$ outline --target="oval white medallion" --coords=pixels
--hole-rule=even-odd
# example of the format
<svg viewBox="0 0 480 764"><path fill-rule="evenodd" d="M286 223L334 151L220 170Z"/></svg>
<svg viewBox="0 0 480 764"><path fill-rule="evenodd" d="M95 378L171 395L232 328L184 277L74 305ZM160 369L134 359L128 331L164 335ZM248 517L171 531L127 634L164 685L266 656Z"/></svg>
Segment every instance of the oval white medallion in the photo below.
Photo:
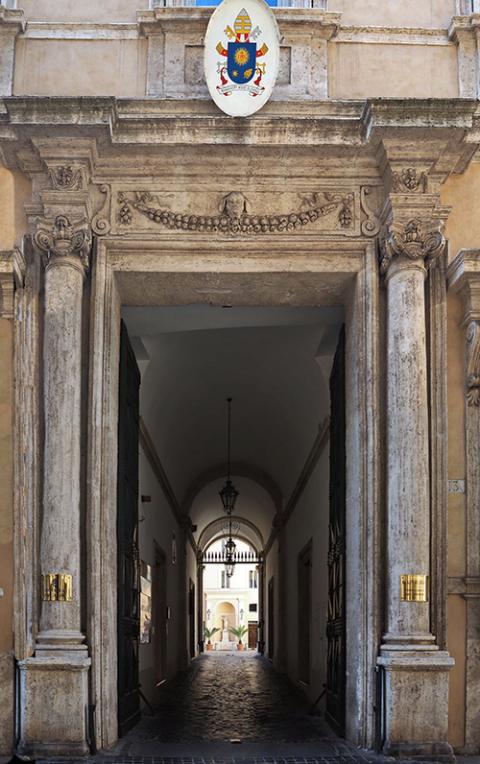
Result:
<svg viewBox="0 0 480 764"><path fill-rule="evenodd" d="M264 0L223 0L213 13L210 19L205 38L204 61L206 83L212 98L222 111L231 116L248 116L259 110L269 98L275 84L279 66L279 31L273 12Z"/></svg>

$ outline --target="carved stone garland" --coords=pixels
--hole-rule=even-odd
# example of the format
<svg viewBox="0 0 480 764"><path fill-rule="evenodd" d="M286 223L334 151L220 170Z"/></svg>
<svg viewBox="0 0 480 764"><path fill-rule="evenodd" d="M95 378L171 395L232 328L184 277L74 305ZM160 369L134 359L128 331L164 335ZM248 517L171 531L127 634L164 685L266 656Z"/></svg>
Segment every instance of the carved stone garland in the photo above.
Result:
<svg viewBox="0 0 480 764"><path fill-rule="evenodd" d="M124 192L119 192L117 199L120 205L119 220L122 225L129 225L132 221L132 208L152 221L174 230L185 230L201 232L217 232L237 235L242 234L250 235L290 231L311 223L333 212L338 211L338 222L342 228L351 228L353 221L353 208L354 194L350 193L345 195L327 192L321 192L327 203L319 204L319 195L315 193L303 198L307 209L288 214L270 215L253 215L248 213L248 201L244 195L239 192L231 192L223 198L220 204L220 214L214 216L177 213L153 206L154 196L151 192L134 192L135 198L131 198Z"/></svg>

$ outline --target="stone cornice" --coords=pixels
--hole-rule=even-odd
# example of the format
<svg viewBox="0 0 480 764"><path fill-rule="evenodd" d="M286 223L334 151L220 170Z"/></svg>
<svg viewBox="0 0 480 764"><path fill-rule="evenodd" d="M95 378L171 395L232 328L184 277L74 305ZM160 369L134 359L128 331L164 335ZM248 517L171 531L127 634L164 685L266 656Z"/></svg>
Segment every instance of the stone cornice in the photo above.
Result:
<svg viewBox="0 0 480 764"><path fill-rule="evenodd" d="M26 27L26 22L23 10L11 10L0 4L0 32L10 31L15 34L18 34L24 31Z"/></svg>
<svg viewBox="0 0 480 764"><path fill-rule="evenodd" d="M24 256L17 248L12 250L0 251L0 318L13 318L14 312L14 294L16 289L23 286L26 267L26 262Z"/></svg>
<svg viewBox="0 0 480 764"><path fill-rule="evenodd" d="M463 302L464 314L462 320L463 326L467 329L467 333L473 337L474 332L472 328L473 324L480 325L480 250L461 250L451 263L447 271L448 287L455 293L459 294ZM480 365L477 372L480 377Z"/></svg>
<svg viewBox="0 0 480 764"><path fill-rule="evenodd" d="M472 321L480 321L480 250L471 250L461 250L450 264L447 272L448 286L453 292L458 294L463 298L464 310L463 323L466 327Z"/></svg>
<svg viewBox="0 0 480 764"><path fill-rule="evenodd" d="M480 14L476 13L467 16L453 16L448 32L449 39L457 43L461 34L469 33L473 33L480 28Z"/></svg>
<svg viewBox="0 0 480 764"><path fill-rule="evenodd" d="M160 7L147 11L137 11L137 20L141 33L146 36L184 28L187 24L189 28L206 29L209 20L213 12L212 8L206 7L176 6L174 7ZM323 39L331 39L337 32L340 25L341 13L328 12L318 8L289 8L281 7L273 9L277 21L283 29L295 26L295 31L299 31L303 28L307 34L313 34Z"/></svg>
<svg viewBox="0 0 480 764"><path fill-rule="evenodd" d="M229 144L259 146L329 146L335 149L373 145L387 135L397 136L401 142L400 129L408 129L410 142L414 138L424 142L436 139L449 143L448 171L467 163L480 140L480 107L474 99L374 99L366 101L270 101L259 114L245 120L228 117L220 112L210 100L118 99L111 97L33 97L6 97L0 101L0 140L9 166L18 166L12 156L22 142L28 145L32 136L51 136L52 128L63 137L95 137L98 143L139 146L154 145L222 145Z"/></svg>

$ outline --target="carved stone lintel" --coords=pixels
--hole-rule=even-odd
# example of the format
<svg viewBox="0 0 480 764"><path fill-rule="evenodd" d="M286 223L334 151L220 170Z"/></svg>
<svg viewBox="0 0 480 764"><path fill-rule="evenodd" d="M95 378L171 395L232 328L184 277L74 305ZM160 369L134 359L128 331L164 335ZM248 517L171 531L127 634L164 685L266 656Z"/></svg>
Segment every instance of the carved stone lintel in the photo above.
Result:
<svg viewBox="0 0 480 764"><path fill-rule="evenodd" d="M149 191L125 192L119 191L117 198L119 206L118 217L119 223L126 226L131 224L134 210L154 222L171 229L211 233L216 232L234 235L252 235L291 231L314 222L320 218L336 212L339 227L346 231L354 225L354 193L337 193L326 191L304 195L299 195L302 202L300 209L290 213L272 215L268 214L251 214L249 200L240 191L233 191L220 198L217 215L198 215L181 212L174 212L163 207L156 206L157 197Z"/></svg>
<svg viewBox="0 0 480 764"><path fill-rule="evenodd" d="M381 257L380 268L382 273L386 273L393 260L398 256L413 261L421 261L427 266L444 251L445 243L445 238L443 234L443 220L425 222L418 219L412 219L407 222L397 223L392 223L387 231L385 239L381 248Z"/></svg>
<svg viewBox="0 0 480 764"><path fill-rule="evenodd" d="M25 270L26 266L24 257L18 249L0 252L0 318L13 318L14 314L14 300L15 290L23 285Z"/></svg>
<svg viewBox="0 0 480 764"><path fill-rule="evenodd" d="M48 265L59 264L70 264L76 267L81 267L84 272L88 270L91 239L90 228L87 221L83 220L77 223L72 223L65 215L58 215L53 222L49 221L39 221L34 240L36 246L46 254L48 259Z"/></svg>
<svg viewBox="0 0 480 764"><path fill-rule="evenodd" d="M480 326L478 321L471 321L467 327L466 336L466 395L467 405L477 407L480 405Z"/></svg>
<svg viewBox="0 0 480 764"><path fill-rule="evenodd" d="M70 166L61 166L57 166L49 169L49 173L52 183L53 188L56 190L75 190L83 188L82 170L79 168L75 169Z"/></svg>
<svg viewBox="0 0 480 764"><path fill-rule="evenodd" d="M427 186L427 177L425 172L418 173L416 168L408 167L392 173L392 190L397 193L425 193Z"/></svg>

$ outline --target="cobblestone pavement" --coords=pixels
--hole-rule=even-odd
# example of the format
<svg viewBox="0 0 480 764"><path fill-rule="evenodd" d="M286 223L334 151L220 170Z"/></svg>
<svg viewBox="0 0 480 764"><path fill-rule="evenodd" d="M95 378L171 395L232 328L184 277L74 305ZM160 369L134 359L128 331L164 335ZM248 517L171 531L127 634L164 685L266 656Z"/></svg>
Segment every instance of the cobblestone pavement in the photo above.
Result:
<svg viewBox="0 0 480 764"><path fill-rule="evenodd" d="M251 653L208 653L195 660L187 671L162 688L161 702L154 715L147 716L110 751L89 759L87 764L380 764L394 760L357 749L335 736L320 716L309 715L306 698L287 678L277 673L266 659Z"/></svg>

